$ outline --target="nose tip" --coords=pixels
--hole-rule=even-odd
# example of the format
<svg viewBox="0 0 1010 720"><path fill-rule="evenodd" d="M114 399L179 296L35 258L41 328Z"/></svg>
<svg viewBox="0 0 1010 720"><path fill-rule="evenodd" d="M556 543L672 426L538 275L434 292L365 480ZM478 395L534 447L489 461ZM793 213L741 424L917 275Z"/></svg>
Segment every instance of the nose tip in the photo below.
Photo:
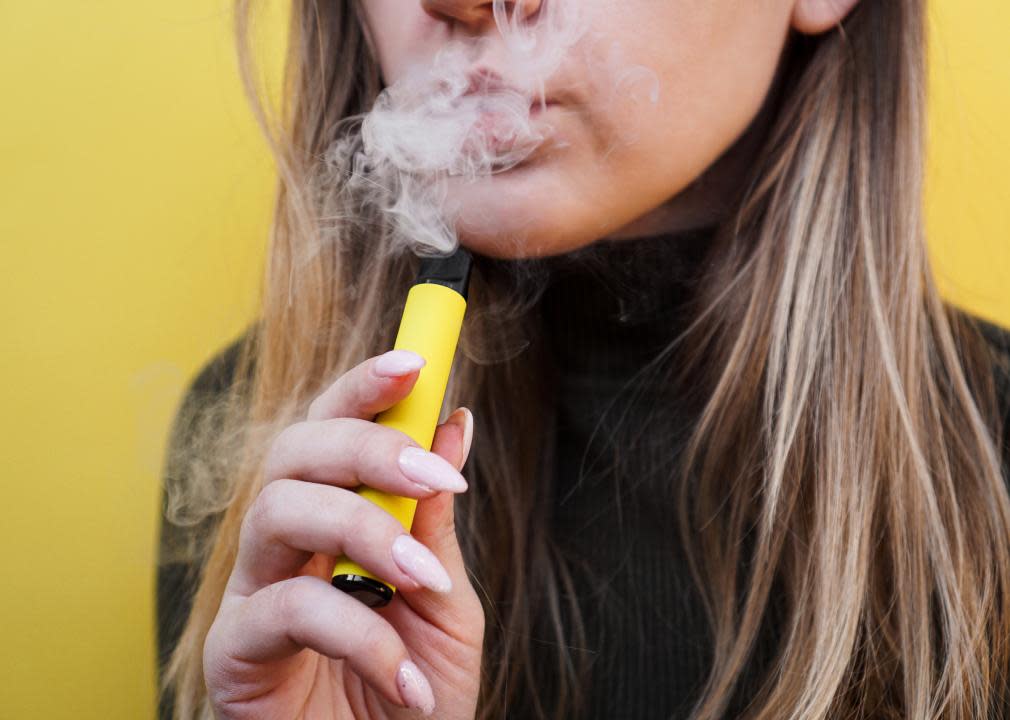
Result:
<svg viewBox="0 0 1010 720"><path fill-rule="evenodd" d="M444 21L457 23L475 31L481 30L494 23L494 2L486 0L421 0L424 11L431 16ZM518 14L521 19L528 19L539 12L543 0L495 0L502 4L510 18Z"/></svg>

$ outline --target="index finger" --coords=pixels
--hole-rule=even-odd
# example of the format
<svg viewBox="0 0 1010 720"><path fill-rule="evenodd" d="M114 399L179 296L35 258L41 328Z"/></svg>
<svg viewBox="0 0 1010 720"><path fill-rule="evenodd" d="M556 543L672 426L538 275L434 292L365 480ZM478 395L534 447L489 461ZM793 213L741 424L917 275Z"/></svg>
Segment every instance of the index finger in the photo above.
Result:
<svg viewBox="0 0 1010 720"><path fill-rule="evenodd" d="M368 359L344 373L311 403L307 416L307 420L321 420L345 417L372 420L376 414L390 407L407 395L414 386L420 370L426 363L425 359L413 351L398 349Z"/></svg>

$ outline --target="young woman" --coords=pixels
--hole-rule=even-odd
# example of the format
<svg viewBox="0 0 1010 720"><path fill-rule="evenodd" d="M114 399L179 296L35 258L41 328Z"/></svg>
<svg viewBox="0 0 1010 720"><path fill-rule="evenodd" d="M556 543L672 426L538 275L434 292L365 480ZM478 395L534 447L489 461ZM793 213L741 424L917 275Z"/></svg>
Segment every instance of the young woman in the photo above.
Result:
<svg viewBox="0 0 1010 720"><path fill-rule="evenodd" d="M660 92L648 102L599 91L599 66L573 51L545 88L544 119L565 142L509 171L457 188L459 239L476 256L470 306L446 403L452 407L429 452L371 419L409 392L424 359L388 350L418 258L393 249L381 222L358 223L326 193L321 155L384 88L456 37L483 37L493 50L503 4L469 0L295 1L284 112L275 129L259 105L281 172L274 234L259 322L197 378L178 419L168 466L159 597L165 716L188 718L407 718L420 711L442 718L1006 718L1010 652L1010 505L1004 473L1007 335L943 303L931 279L921 212L925 76L923 0L626 0L600 3L586 36L621 49L623 62L655 72ZM328 585L334 557L344 553L399 587L390 605L374 610ZM361 484L420 499L411 533L352 491ZM534 26L546 6L533 0L504 4ZM240 47L247 48L250 7L238 5ZM478 70L508 74L489 51Z"/></svg>

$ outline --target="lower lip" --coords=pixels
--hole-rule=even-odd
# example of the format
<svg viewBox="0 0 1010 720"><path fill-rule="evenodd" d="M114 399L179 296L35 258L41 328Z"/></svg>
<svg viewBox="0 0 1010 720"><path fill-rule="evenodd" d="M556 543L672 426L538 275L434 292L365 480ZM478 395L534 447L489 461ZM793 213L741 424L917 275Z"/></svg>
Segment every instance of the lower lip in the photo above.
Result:
<svg viewBox="0 0 1010 720"><path fill-rule="evenodd" d="M482 118L483 122L478 127L478 132L483 134L479 144L493 152L506 153L517 147L515 138L504 136L497 136L495 130L495 119L491 113ZM537 164L544 146L551 143L550 134L547 130L544 140L531 150L529 154L518 163L510 167L506 164L490 168L492 176L498 177L529 169ZM529 112L531 120L537 120L539 116L554 108L557 103L548 102L544 108L538 103L532 105Z"/></svg>
<svg viewBox="0 0 1010 720"><path fill-rule="evenodd" d="M509 176L530 170L542 164L547 143L544 143L536 148L520 161L511 167L504 165L498 168L492 169L492 176L496 177Z"/></svg>
<svg viewBox="0 0 1010 720"><path fill-rule="evenodd" d="M522 140L510 135L507 131L498 134L495 118L489 114L484 118L482 123L478 126L478 131L483 135L482 140L486 147L497 152L507 152ZM530 122L538 120L539 116L546 114L554 107L554 103L548 103L545 109L538 104L532 106L529 112Z"/></svg>
<svg viewBox="0 0 1010 720"><path fill-rule="evenodd" d="M499 176L517 172L526 169L531 163L531 158L527 157L518 163L512 166L503 166L492 169L491 176Z"/></svg>
<svg viewBox="0 0 1010 720"><path fill-rule="evenodd" d="M533 117L553 108L556 104L554 101L547 100L546 103L542 104L538 102L533 103L530 108L530 116Z"/></svg>

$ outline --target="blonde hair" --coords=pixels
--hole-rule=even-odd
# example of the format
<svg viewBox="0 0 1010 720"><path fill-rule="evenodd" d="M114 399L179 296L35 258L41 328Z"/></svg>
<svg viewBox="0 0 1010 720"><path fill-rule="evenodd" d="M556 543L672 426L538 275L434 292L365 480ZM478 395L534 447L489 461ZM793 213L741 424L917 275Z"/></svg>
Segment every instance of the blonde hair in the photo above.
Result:
<svg viewBox="0 0 1010 720"><path fill-rule="evenodd" d="M765 720L835 718L984 718L1000 716L1010 662L1010 505L1002 464L1003 427L992 354L974 324L940 299L932 277L921 223L926 70L923 0L864 1L833 33L790 39L776 115L737 212L719 231L693 324L676 345L677 366L707 391L675 482L681 493L679 521L699 589L706 600L714 640L712 669L691 717L717 719L733 707L762 625L781 607L781 634L769 672L747 695L742 717ZM346 369L391 346L397 307L387 288L408 286L417 259L392 252L380 222L352 222L351 199L321 192L340 170L320 161L325 149L374 98L381 84L353 2L294 2L280 119L272 118L256 95L249 39L250 1L237 0L235 18L242 64L255 110L275 153L280 178L260 317L245 343L232 389L215 411L201 411L206 429L175 449L187 462L182 486L171 485L170 519L220 513L212 529L189 549L201 572L193 606L164 678L178 718L211 718L202 677L202 648L235 558L240 520L263 484L259 463L273 433L300 418L312 397ZM447 395L447 407L467 404L479 420L468 472L471 490L457 500L457 526L463 550L489 617L479 718L495 718L524 693L537 717L575 717L588 668L570 650L583 636L570 576L542 521L550 479L548 427L518 397L535 397L545 382L537 352L515 352L537 328L490 264L476 270L463 344L505 361L478 363L480 353L461 353ZM543 697L528 659L536 617L549 619L561 684ZM511 307L512 329L481 341L483 313Z"/></svg>

